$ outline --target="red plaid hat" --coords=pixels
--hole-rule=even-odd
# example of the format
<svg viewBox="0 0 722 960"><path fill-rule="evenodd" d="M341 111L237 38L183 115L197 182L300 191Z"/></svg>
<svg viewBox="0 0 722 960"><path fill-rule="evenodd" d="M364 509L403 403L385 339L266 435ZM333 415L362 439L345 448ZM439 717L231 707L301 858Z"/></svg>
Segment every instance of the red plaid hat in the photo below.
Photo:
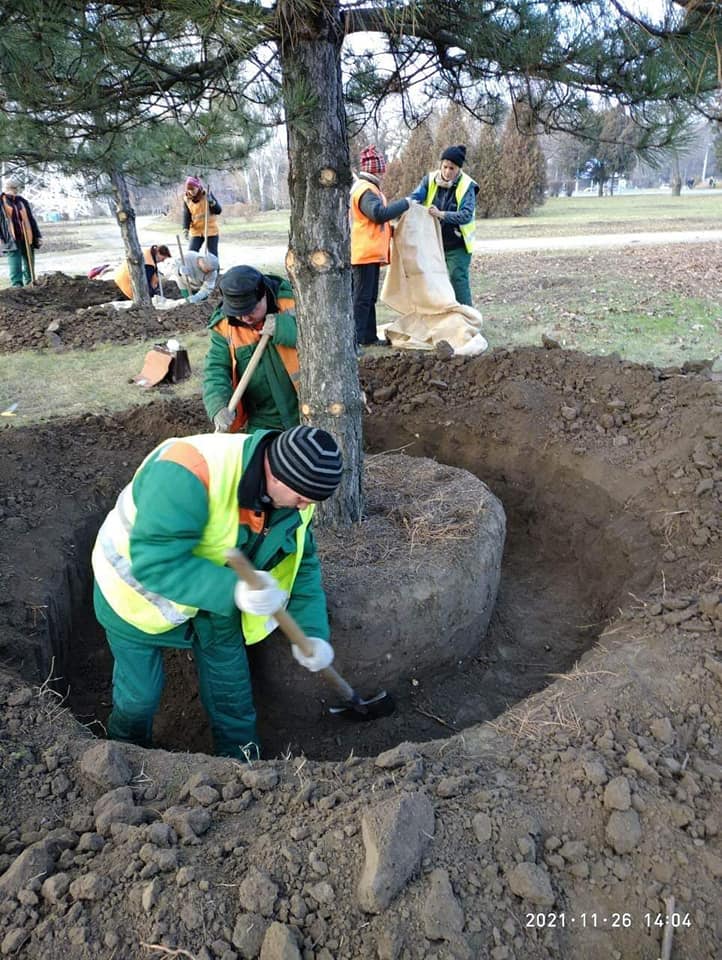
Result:
<svg viewBox="0 0 722 960"><path fill-rule="evenodd" d="M386 169L386 162L382 153L378 151L375 145L371 145L360 152L360 168L362 172L366 172L375 175L383 175Z"/></svg>

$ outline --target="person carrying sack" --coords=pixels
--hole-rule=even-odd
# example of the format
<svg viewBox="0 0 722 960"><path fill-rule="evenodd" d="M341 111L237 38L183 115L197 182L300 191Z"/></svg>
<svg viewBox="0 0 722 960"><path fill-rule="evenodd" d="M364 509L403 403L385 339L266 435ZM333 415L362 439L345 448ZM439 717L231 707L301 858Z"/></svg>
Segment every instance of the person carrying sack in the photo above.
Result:
<svg viewBox="0 0 722 960"><path fill-rule="evenodd" d="M445 259L449 275L458 303L473 307L469 273L475 232L475 202L479 187L473 179L461 170L466 158L466 148L463 144L447 147L442 153L440 168L427 173L410 196L428 208L429 214L440 221Z"/></svg>
<svg viewBox="0 0 722 960"><path fill-rule="evenodd" d="M385 157L372 144L360 153L360 173L352 185L350 198L352 287L354 318L357 346L383 344L377 337L376 310L381 266L387 265L390 260L391 227L389 221L398 217L409 208L410 198L402 198L388 204L380 186L386 167Z"/></svg>

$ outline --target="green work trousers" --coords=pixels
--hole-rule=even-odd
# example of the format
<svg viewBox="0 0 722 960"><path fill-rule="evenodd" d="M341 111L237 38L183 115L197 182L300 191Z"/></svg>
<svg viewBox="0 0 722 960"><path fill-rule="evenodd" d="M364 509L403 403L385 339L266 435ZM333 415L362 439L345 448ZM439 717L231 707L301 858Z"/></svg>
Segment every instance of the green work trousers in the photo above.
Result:
<svg viewBox="0 0 722 960"><path fill-rule="evenodd" d="M469 275L471 259L471 254L463 247L443 251L450 280L458 303L473 306Z"/></svg>
<svg viewBox="0 0 722 960"><path fill-rule="evenodd" d="M149 637L129 626L127 630L105 628L115 662L113 673L113 707L108 723L108 733L111 738L135 743L147 747L152 745L153 718L159 704L164 682L163 647L191 648L198 677L200 698L209 717L216 754L243 759L259 756L256 718L247 658L238 620L200 611L190 622L158 637Z"/></svg>
<svg viewBox="0 0 722 960"><path fill-rule="evenodd" d="M32 274L27 252L20 249L15 249L7 253L9 276L11 286L20 286L29 285L32 280ZM34 252L31 248L30 255L34 260Z"/></svg>

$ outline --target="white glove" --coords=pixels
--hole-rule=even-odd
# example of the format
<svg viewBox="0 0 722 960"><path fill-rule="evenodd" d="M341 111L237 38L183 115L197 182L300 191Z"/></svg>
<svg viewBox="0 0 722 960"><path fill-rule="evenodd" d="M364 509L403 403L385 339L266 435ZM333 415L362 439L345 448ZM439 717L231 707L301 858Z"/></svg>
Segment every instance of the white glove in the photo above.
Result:
<svg viewBox="0 0 722 960"><path fill-rule="evenodd" d="M409 208L415 205L418 205L419 201L414 198L410 196L409 196L404 199L406 199L409 206Z"/></svg>
<svg viewBox="0 0 722 960"><path fill-rule="evenodd" d="M261 589L253 589L244 581L239 581L235 588L234 595L234 601L237 607L242 611L253 615L266 616L273 614L284 607L288 594L278 586L277 580L269 573L264 571L258 571L257 576L263 581L264 585Z"/></svg>
<svg viewBox="0 0 722 960"><path fill-rule="evenodd" d="M200 290L188 298L188 302L195 304L205 301L208 295L207 291Z"/></svg>
<svg viewBox="0 0 722 960"><path fill-rule="evenodd" d="M329 666L333 662L334 656L334 652L333 648L329 642L323 639L310 636L306 638L312 648L312 654L309 656L304 655L298 646L292 644L292 654L296 661L311 672L317 672Z"/></svg>
<svg viewBox="0 0 722 960"><path fill-rule="evenodd" d="M217 432L223 433L227 433L235 420L235 414L229 411L227 407L223 407L213 416L213 423Z"/></svg>
<svg viewBox="0 0 722 960"><path fill-rule="evenodd" d="M275 325L276 319L274 314L266 316L264 324L261 330L261 335L268 335L271 337L273 337L275 330Z"/></svg>

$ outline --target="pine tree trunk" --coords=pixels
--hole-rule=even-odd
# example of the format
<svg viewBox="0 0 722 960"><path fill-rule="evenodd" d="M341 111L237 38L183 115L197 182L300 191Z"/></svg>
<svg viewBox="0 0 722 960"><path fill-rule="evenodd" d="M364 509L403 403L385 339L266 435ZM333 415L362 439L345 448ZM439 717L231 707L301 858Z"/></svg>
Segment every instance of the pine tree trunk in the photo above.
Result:
<svg viewBox="0 0 722 960"><path fill-rule="evenodd" d="M120 227L126 258L128 263L134 303L138 305L151 306L151 300L146 277L144 258L136 230L135 212L131 205L127 183L122 172L116 170L111 173L110 177L116 205L115 215Z"/></svg>
<svg viewBox="0 0 722 960"><path fill-rule="evenodd" d="M286 264L296 295L301 376L300 405L304 422L326 429L337 438L344 453L344 476L338 492L318 510L320 523L346 525L361 518L362 431L361 424L363 406L355 351L351 293L348 208L351 177L339 55L343 38L339 0L321 0L312 6L279 0L279 19L283 32L280 48L288 138L290 203L291 207L289 251Z"/></svg>

